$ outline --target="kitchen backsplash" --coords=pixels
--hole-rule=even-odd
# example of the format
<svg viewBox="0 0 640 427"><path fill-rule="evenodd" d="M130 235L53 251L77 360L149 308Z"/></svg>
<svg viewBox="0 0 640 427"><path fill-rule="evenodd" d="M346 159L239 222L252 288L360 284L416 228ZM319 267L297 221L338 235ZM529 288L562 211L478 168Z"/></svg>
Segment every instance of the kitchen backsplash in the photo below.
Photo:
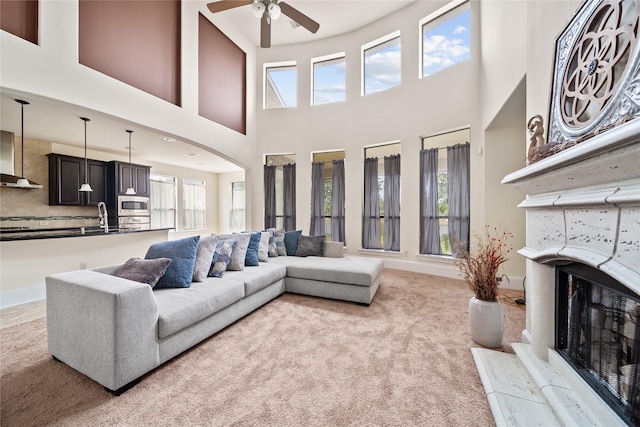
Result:
<svg viewBox="0 0 640 427"><path fill-rule="evenodd" d="M17 227L26 228L58 228L88 226L98 226L98 211L96 206L77 207L73 206L49 206L48 160L47 155L52 152L52 144L45 141L25 138L25 151L24 176L34 182L43 185L43 189L26 190L18 188L0 187L0 228L13 228ZM15 141L15 175L22 175L20 138L18 136Z"/></svg>

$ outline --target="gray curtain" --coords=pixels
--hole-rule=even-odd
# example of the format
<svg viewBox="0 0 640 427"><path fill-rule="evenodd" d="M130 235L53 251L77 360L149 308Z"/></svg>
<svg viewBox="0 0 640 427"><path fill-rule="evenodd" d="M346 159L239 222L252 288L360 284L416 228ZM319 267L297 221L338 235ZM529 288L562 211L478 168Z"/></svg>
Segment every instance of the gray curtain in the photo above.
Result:
<svg viewBox="0 0 640 427"><path fill-rule="evenodd" d="M440 237L438 202L438 148L426 150L420 150L420 254L441 254Z"/></svg>
<svg viewBox="0 0 640 427"><path fill-rule="evenodd" d="M345 235L345 177L344 160L333 160L332 165L332 201L331 224L331 237L333 241L341 242L346 246Z"/></svg>
<svg viewBox="0 0 640 427"><path fill-rule="evenodd" d="M284 195L283 208L283 214L284 218L283 226L286 231L295 230L296 228L296 164L288 164L283 166L283 191Z"/></svg>
<svg viewBox="0 0 640 427"><path fill-rule="evenodd" d="M324 162L314 162L312 165L311 190L311 211L310 234L312 236L325 236L325 224L324 201L325 186L324 181Z"/></svg>
<svg viewBox="0 0 640 427"><path fill-rule="evenodd" d="M272 166L264 165L264 195L265 199L264 212L264 223L265 229L270 228L276 228L276 222L276 166Z"/></svg>
<svg viewBox="0 0 640 427"><path fill-rule="evenodd" d="M385 174L384 189L384 250L396 251L400 251L400 189L401 163L400 154L384 157L384 170Z"/></svg>
<svg viewBox="0 0 640 427"><path fill-rule="evenodd" d="M362 243L364 249L382 249L380 242L381 238L380 225L380 210L379 201L378 178L378 158L366 158L364 165L364 200L363 223L363 238Z"/></svg>
<svg viewBox="0 0 640 427"><path fill-rule="evenodd" d="M447 147L447 175L448 207L449 211L448 224L449 237L453 249L455 241L459 241L468 249L470 222L470 171L469 167L470 161L469 156L470 154L469 143L464 144L458 144L451 147Z"/></svg>

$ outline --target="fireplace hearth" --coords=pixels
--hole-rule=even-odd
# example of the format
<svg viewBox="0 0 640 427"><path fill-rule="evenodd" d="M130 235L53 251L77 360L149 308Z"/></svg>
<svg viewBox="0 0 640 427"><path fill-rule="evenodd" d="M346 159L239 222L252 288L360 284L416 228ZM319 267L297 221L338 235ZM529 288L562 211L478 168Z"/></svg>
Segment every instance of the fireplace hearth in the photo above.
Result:
<svg viewBox="0 0 640 427"><path fill-rule="evenodd" d="M573 263L568 265L556 267L556 350L622 419L631 425L640 425L640 329L637 325L640 308L640 297L614 279L598 270L580 263Z"/></svg>

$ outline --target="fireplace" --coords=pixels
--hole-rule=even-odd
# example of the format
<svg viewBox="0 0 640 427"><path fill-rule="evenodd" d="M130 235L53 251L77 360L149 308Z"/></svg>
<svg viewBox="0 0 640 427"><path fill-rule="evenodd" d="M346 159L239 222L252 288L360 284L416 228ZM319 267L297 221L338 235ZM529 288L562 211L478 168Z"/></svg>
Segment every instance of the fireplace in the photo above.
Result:
<svg viewBox="0 0 640 427"><path fill-rule="evenodd" d="M618 126L583 143L532 164L505 177L502 183L510 183L528 196L519 206L526 210L526 246L517 251L527 258L526 286L527 304L526 328L523 332L523 342L530 344L534 356L549 363L558 359L551 353L559 354L582 378L586 388L596 390L598 405L587 405L590 412L614 413L618 420L616 424L638 424L637 380L626 373L638 362L638 338L628 331L629 327L623 317L637 319L636 307L640 293L640 146L640 120L636 119ZM588 327L578 326L578 332L569 333L569 322L573 316L589 317L592 322ZM622 298L626 306L616 307L613 302ZM597 325L606 325L600 332L594 332ZM577 350L573 356L567 350Z"/></svg>
<svg viewBox="0 0 640 427"><path fill-rule="evenodd" d="M580 263L574 263L556 267L556 350L621 418L630 424L640 425L640 329L637 324L640 313L640 297L616 280L598 270Z"/></svg>

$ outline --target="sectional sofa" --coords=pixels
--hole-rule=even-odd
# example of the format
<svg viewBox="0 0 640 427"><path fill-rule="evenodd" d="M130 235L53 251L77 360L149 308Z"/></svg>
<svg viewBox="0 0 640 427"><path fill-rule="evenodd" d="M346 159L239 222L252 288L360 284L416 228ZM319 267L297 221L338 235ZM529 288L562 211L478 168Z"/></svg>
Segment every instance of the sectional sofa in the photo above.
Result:
<svg viewBox="0 0 640 427"><path fill-rule="evenodd" d="M348 256L338 258L319 256L302 257L292 256L278 256L237 271L226 271L222 277L206 277L203 281L190 283L189 287L156 289L149 285L116 276L123 266L117 265L88 270L81 270L51 275L46 278L48 350L56 360L61 361L99 383L112 393L118 395L136 383L145 374L282 294L290 292L354 302L369 306L380 285L383 263L379 258Z"/></svg>

